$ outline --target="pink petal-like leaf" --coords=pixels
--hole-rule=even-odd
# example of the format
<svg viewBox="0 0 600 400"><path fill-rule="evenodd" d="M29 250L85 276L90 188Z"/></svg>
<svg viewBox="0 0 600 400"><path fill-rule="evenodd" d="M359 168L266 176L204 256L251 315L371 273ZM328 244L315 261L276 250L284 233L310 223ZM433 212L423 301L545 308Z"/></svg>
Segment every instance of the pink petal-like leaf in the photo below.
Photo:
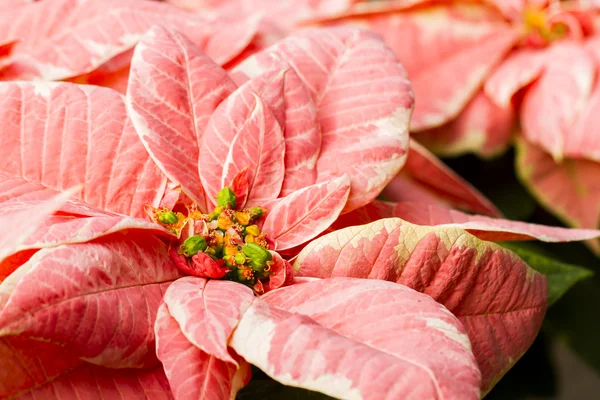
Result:
<svg viewBox="0 0 600 400"><path fill-rule="evenodd" d="M54 344L17 337L2 337L0 341L0 398L11 398L28 390L46 383L83 363L80 359L71 355L60 346Z"/></svg>
<svg viewBox="0 0 600 400"><path fill-rule="evenodd" d="M57 194L52 198L48 200L24 202L17 200L0 202L0 266L6 257L22 249L23 244L30 240L31 236L39 232L40 228L50 216L64 204L75 192L75 190L71 190L64 193ZM3 271L0 269L0 282L3 277ZM21 227L16 230L15 227Z"/></svg>
<svg viewBox="0 0 600 400"><path fill-rule="evenodd" d="M285 176L281 195L285 196L316 181L316 164L321 146L321 134L317 116L317 110L310 94L295 71L285 63L281 62L275 65L273 69L267 71L247 81L245 85L250 86L251 90L257 94L271 110L283 130L286 144L285 165ZM239 79L246 79L245 74L238 74Z"/></svg>
<svg viewBox="0 0 600 400"><path fill-rule="evenodd" d="M434 205L411 202L392 203L375 201L368 205L343 216L337 220L334 226L338 228L373 222L378 219L396 217L417 225L426 226L454 227L463 229L483 240L496 241L538 240L546 242L565 242L595 239L600 237L600 230L584 229L572 229L535 224L496 218L491 218L486 216L465 214L460 211Z"/></svg>
<svg viewBox="0 0 600 400"><path fill-rule="evenodd" d="M600 227L600 179L600 164L587 160L564 159L561 164L556 164L550 155L536 146L523 139L518 141L517 152L517 171L520 178L543 206L552 212L568 225L579 228L596 229ZM595 251L600 253L600 241L596 240L589 243Z"/></svg>
<svg viewBox="0 0 600 400"><path fill-rule="evenodd" d="M218 400L235 398L235 394L246 384L250 377L250 365L240 358L236 357L239 367L234 364L226 362L206 353L195 346L186 338L176 320L170 315L167 305L163 304L159 309L155 325L155 329L157 340L157 355L163 365L172 388L175 400L194 399Z"/></svg>
<svg viewBox="0 0 600 400"><path fill-rule="evenodd" d="M386 188L383 192L387 199L397 202L408 201L424 201L428 203L438 204L442 203L436 197L442 199L459 208L488 215L499 215L497 208L476 189L448 167L422 146L418 144L415 140L411 140L409 157L403 170Z"/></svg>
<svg viewBox="0 0 600 400"><path fill-rule="evenodd" d="M552 62L549 52L545 49L526 49L517 50L510 54L493 72L486 81L485 86L485 91L486 95L500 106L509 106L514 95L520 90L538 78L542 73L546 64Z"/></svg>
<svg viewBox="0 0 600 400"><path fill-rule="evenodd" d="M595 151L599 161L600 146L596 141L588 140L592 145L591 149L570 144L571 140L578 141L582 139L580 135L573 135L573 126L589 96L591 95L596 78L596 65L592 56L578 42L559 42L550 49L549 62L540 78L527 90L523 100L521 119L524 136L528 141L550 153L556 160L560 160L565 156L579 157Z"/></svg>
<svg viewBox="0 0 600 400"><path fill-rule="evenodd" d="M283 384L319 391L337 398L385 399L479 399L480 374L473 356L468 338L460 322L442 306L431 299L404 286L387 282L337 278L294 285L274 291L253 303L245 313L230 340L230 346L244 358Z"/></svg>
<svg viewBox="0 0 600 400"><path fill-rule="evenodd" d="M293 68L313 97L322 134L321 151L317 162L318 182L326 181L347 174L353 184L345 211L357 208L374 199L385 185L396 175L405 162L408 143L408 125L413 105L413 98L410 83L402 66L377 35L357 29L338 28L334 29L309 29L290 36L239 65L235 71L252 77L269 70L278 63L285 62Z"/></svg>
<svg viewBox="0 0 600 400"><path fill-rule="evenodd" d="M346 204L350 190L350 181L346 175L331 181L315 184L296 191L286 197L279 199L269 211L263 225L262 230L275 240L277 250L285 250L302 244L315 237L329 227L336 219Z"/></svg>
<svg viewBox="0 0 600 400"><path fill-rule="evenodd" d="M502 20L499 15L489 8L480 4L430 4L426 7L407 9L412 1L400 1L391 3L386 13L378 12L362 16L358 15L339 20L334 20L335 23L356 24L374 31L382 36L408 71L417 101L411 122L411 130L421 131L443 125L456 117L472 98L482 85L486 77L512 47L517 39L517 32Z"/></svg>
<svg viewBox="0 0 600 400"><path fill-rule="evenodd" d="M168 256L165 244L149 233L114 234L91 243L75 244L40 250L27 262L0 284L0 303L5 305L0 314L0 336L16 335L35 338L59 344L91 363L118 368L129 367L151 366L155 365L153 322L164 292L170 283L181 276Z"/></svg>
<svg viewBox="0 0 600 400"><path fill-rule="evenodd" d="M198 170L199 144L210 117L219 104L237 88L226 72L182 34L158 26L153 28L137 46L133 57L127 96L127 103L129 114L142 141L154 160L171 180L181 185L186 193L196 202L205 203L204 196Z"/></svg>
<svg viewBox="0 0 600 400"><path fill-rule="evenodd" d="M144 216L143 205L148 204L157 205L165 189L166 179L148 155L133 128L127 116L123 99L118 93L108 89L64 83L0 83L0 119L6 122L0 128L0 172L8 173L59 191L78 185L84 185L79 197L92 206L138 217Z"/></svg>
<svg viewBox="0 0 600 400"><path fill-rule="evenodd" d="M2 73L5 79L29 79L60 80L89 73L108 61L131 49L152 26L158 24L177 29L189 36L191 40L204 48L217 62L224 63L232 59L250 43L257 30L257 20L246 19L238 22L234 28L222 26L218 18L188 13L166 4L139 0L108 0L102 1L48 0L8 10L0 14L0 37L22 39L15 47L11 63Z"/></svg>
<svg viewBox="0 0 600 400"><path fill-rule="evenodd" d="M121 369L115 370L89 365L84 365L38 387L33 388L19 397L19 399L28 400L58 398L66 400L93 399L138 400L154 399L159 400L169 400L173 398L165 373L160 367L151 370Z"/></svg>
<svg viewBox="0 0 600 400"><path fill-rule="evenodd" d="M300 254L293 267L300 276L325 277L345 276L359 278L382 279L402 284L429 295L449 309L465 326L483 377L482 390L487 392L531 345L541 326L547 303L547 288L545 278L531 269L513 253L493 243L481 241L463 230L453 227L426 227L414 225L396 218L380 220L370 224L352 227L333 232L311 242Z"/></svg>
<svg viewBox="0 0 600 400"><path fill-rule="evenodd" d="M515 126L516 119L513 107L510 103L504 106L499 106L492 102L483 92L479 92L469 103L458 117L449 123L442 126L418 133L414 136L426 147L440 156L456 156L468 152L472 152L485 157L492 157L504 151L509 146Z"/></svg>
<svg viewBox="0 0 600 400"><path fill-rule="evenodd" d="M159 367L152 370L112 370L89 365L65 351L63 347L55 344L18 337L2 337L0 341L0 398L47 399L53 398L68 399L93 399L98 398L127 400L132 399L172 399L171 392L163 370Z"/></svg>
<svg viewBox="0 0 600 400"><path fill-rule="evenodd" d="M264 286L264 292L268 292L285 286L291 285L294 281L294 272L292 267L290 263L286 260L281 257L277 252L271 251L273 263L271 267L270 273L269 280Z"/></svg>
<svg viewBox="0 0 600 400"><path fill-rule="evenodd" d="M254 300L254 296L251 289L241 284L229 281L214 281L193 277L187 277L178 280L170 286L165 295L164 300L172 317L176 320L187 340L200 350L222 361L236 365L239 365L227 349L227 340L237 325L242 315Z"/></svg>
<svg viewBox="0 0 600 400"><path fill-rule="evenodd" d="M236 175L245 168L248 168L250 185L248 196L248 205L259 205L264 201L276 198L280 193L284 176L284 165L285 143L281 129L269 108L252 90L250 86L243 86L231 95L216 109L202 138L199 167L200 176L208 197L214 202L218 192L224 187L230 185Z"/></svg>

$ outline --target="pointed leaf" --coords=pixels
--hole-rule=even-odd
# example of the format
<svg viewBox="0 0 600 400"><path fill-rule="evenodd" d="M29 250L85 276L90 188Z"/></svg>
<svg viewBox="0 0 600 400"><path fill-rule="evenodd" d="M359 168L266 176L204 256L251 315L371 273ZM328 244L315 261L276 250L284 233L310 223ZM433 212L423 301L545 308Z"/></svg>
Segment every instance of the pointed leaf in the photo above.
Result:
<svg viewBox="0 0 600 400"><path fill-rule="evenodd" d="M45 384L34 388L22 395L19 399L59 398L64 399L91 399L96 398L122 400L143 400L148 399L169 400L173 398L169 385L163 370L159 367L151 370L121 369L117 370L88 365L84 365Z"/></svg>
<svg viewBox="0 0 600 400"><path fill-rule="evenodd" d="M384 10L370 14L350 16L346 19L337 19L334 23L355 24L370 29L381 35L408 71L417 101L414 114L411 120L411 130L419 131L443 125L456 117L473 97L482 85L486 77L512 47L518 38L516 33L495 11L481 4L468 4L464 2L408 8L413 2L399 1L391 4Z"/></svg>
<svg viewBox="0 0 600 400"><path fill-rule="evenodd" d="M303 250L295 261L294 268L300 276L325 277L345 276L388 280L402 284L429 295L449 309L465 326L483 377L482 390L487 392L530 346L540 328L546 308L547 291L545 278L533 271L514 254L493 243L482 241L458 228L434 227L423 227L411 224L396 218L378 220L371 224L347 228L331 233L313 241Z"/></svg>
<svg viewBox="0 0 600 400"><path fill-rule="evenodd" d="M600 164L591 161L567 159L557 165L550 155L536 146L523 139L517 142L517 173L522 181L541 204L568 225L579 228L596 229L600 226L600 182L598 178L600 174ZM596 240L589 243L595 251L600 252L600 242Z"/></svg>
<svg viewBox="0 0 600 400"><path fill-rule="evenodd" d="M27 79L60 80L89 73L108 61L132 48L153 25L159 24L178 29L188 35L193 42L203 46L211 56L219 62L225 63L235 57L250 43L257 29L257 19L241 21L233 29L224 26L212 17L188 13L166 4L139 0L108 0L104 1L51 0L34 3L0 13L0 37L17 38L22 39L15 47L11 64L3 71L4 79Z"/></svg>
<svg viewBox="0 0 600 400"><path fill-rule="evenodd" d="M283 131L286 145L285 164L285 177L282 190L283 197L316 181L316 164L321 146L321 134L317 116L317 110L310 94L295 71L286 63L282 62L271 69L247 81L244 85L250 87L270 109ZM239 79L246 79L245 75L238 74Z"/></svg>
<svg viewBox="0 0 600 400"><path fill-rule="evenodd" d="M115 234L91 243L67 245L39 251L25 264L0 284L0 304L5 304L0 314L0 336L15 335L30 337L59 344L88 361L95 364L120 368L127 367L151 366L155 363L153 322L163 294L169 284L180 276L166 252L166 245L151 235L131 232L126 235Z"/></svg>
<svg viewBox="0 0 600 400"><path fill-rule="evenodd" d="M321 152L317 162L318 182L323 182L347 174L353 183L346 211L357 208L374 199L385 185L397 174L405 161L408 143L408 125L413 105L413 98L410 83L402 66L377 35L362 30L339 28L335 29L308 29L290 36L239 65L235 70L251 77L273 68L274 64L286 61L293 68L312 95L316 105L322 136ZM367 135L370 141L363 141Z"/></svg>
<svg viewBox="0 0 600 400"><path fill-rule="evenodd" d="M0 398L12 398L30 389L44 384L77 367L84 362L64 351L61 346L20 337L2 337L0 341Z"/></svg>
<svg viewBox="0 0 600 400"><path fill-rule="evenodd" d="M511 141L516 120L513 108L510 103L501 107L492 102L481 90L467 105L459 116L448 124L430 130L419 132L415 136L426 148L443 157L458 156L468 152L472 152L483 157L492 157L506 150Z"/></svg>
<svg viewBox="0 0 600 400"><path fill-rule="evenodd" d="M375 201L364 207L341 217L336 223L336 227L345 227L365 223L373 222L378 219L396 217L415 224L424 226L453 227L463 229L483 240L499 241L539 240L545 242L565 242L595 239L600 238L600 230L584 229L573 229L535 224L477 215L466 214L459 211L434 205L411 202L392 203Z"/></svg>
<svg viewBox="0 0 600 400"><path fill-rule="evenodd" d="M243 316L230 341L230 345L244 358L283 384L319 391L337 398L386 399L419 399L432 398L461 399L478 399L480 375L471 351L471 346L462 326L445 308L428 297L403 286L387 282L337 278L294 285L274 291L253 303Z"/></svg>
<svg viewBox="0 0 600 400"><path fill-rule="evenodd" d="M241 316L255 298L251 289L238 283L227 281L206 280L201 278L191 277L186 277L175 282L170 288L165 295L164 301L168 308L170 314L178 323L184 336L197 348L208 354L220 360L238 366L237 362L227 350L227 340L237 325Z"/></svg>
<svg viewBox="0 0 600 400"><path fill-rule="evenodd" d="M201 180L209 198L213 201L222 188L231 184L235 176L245 168L248 168L250 187L248 195L248 205L259 205L264 201L277 198L281 190L284 174L284 163L285 145L282 132L273 114L260 98L253 93L249 85L239 89L222 102L212 116L202 139L199 168Z"/></svg>
<svg viewBox="0 0 600 400"><path fill-rule="evenodd" d="M422 146L418 144L415 140L411 140L409 157L401 174L390 183L383 193L387 199L398 202L405 201L425 200L429 203L440 203L434 196L438 197L459 208L489 215L499 215L499 212L494 205L471 185L449 168ZM416 199L411 191L404 190L409 186L415 186L424 193Z"/></svg>
<svg viewBox="0 0 600 400"><path fill-rule="evenodd" d="M34 233L39 232L40 226L44 225L45 221L58 209L74 194L75 190L70 190L64 193L59 193L49 200L23 203L22 201L12 201L0 202L0 266L5 258L18 251L22 248L23 244L27 242ZM5 277L4 272L0 268L0 281ZM15 230L15 227L23 227L20 229Z"/></svg>
<svg viewBox="0 0 600 400"><path fill-rule="evenodd" d="M552 46L549 57L551 61L546 67L544 72L541 76L525 94L521 111L521 120L524 136L528 141L550 153L556 160L560 160L565 156L588 156L595 152L596 160L600 162L600 146L596 141L583 138L579 135L573 135L573 126L580 111L584 106L592 92L596 77L596 62L586 49L577 42L561 42ZM590 150L578 145L581 140L588 141L591 146Z"/></svg>
<svg viewBox="0 0 600 400"><path fill-rule="evenodd" d="M236 357L239 367L234 364L228 363L204 352L192 344L183 334L178 323L170 314L167 306L163 303L159 309L155 326L157 341L157 355L163 365L176 399L213 399L217 400L234 398L237 391L242 388L250 377L250 365L240 358Z"/></svg>
<svg viewBox="0 0 600 400"><path fill-rule="evenodd" d="M157 205L165 190L166 180L148 155L127 117L123 100L119 94L109 89L63 83L22 83L0 83L0 119L8 122L0 127L0 171L59 190L83 184L83 189L79 198L96 207L134 216L144 216L143 208L145 204Z"/></svg>
<svg viewBox="0 0 600 400"><path fill-rule="evenodd" d="M210 117L219 104L230 94L236 90L236 86L224 70L213 61L188 39L179 33L156 25L137 46L133 57L127 97L127 103L129 114L136 129L147 150L169 179L181 185L186 193L195 201L204 204L204 195L198 172L199 144Z"/></svg>
<svg viewBox="0 0 600 400"><path fill-rule="evenodd" d="M517 50L510 54L493 72L486 81L485 86L485 94L502 107L510 105L512 98L518 91L534 81L542 74L547 63L552 62L549 52L544 49L528 49L527 48Z"/></svg>
<svg viewBox="0 0 600 400"><path fill-rule="evenodd" d="M334 180L309 186L294 192L290 195L279 200L275 204L269 211L263 225L262 230L275 240L277 250L285 250L302 244L315 237L329 227L338 216L346 204L350 189L350 182L347 176L343 176Z"/></svg>

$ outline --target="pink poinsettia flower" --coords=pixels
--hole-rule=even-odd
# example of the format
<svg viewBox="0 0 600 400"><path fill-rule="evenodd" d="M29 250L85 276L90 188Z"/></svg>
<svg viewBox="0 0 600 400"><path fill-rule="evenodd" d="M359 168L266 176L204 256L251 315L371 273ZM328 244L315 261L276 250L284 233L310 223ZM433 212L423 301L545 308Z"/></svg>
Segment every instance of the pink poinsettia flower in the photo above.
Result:
<svg viewBox="0 0 600 400"><path fill-rule="evenodd" d="M143 35L155 24L176 28L184 33L222 66L228 64L253 44L258 31L259 16L253 16L234 19L234 15L210 14L193 14L170 5L146 0L46 0L26 3L4 7L0 12L0 80L63 80L109 87L125 93L133 48Z"/></svg>
<svg viewBox="0 0 600 400"><path fill-rule="evenodd" d="M451 156L471 151L485 157L500 153L511 143L518 122L521 133L517 148L517 171L521 179L540 202L569 226L591 229L600 227L600 192L595 184L600 156L594 119L598 106L598 37L595 24L598 8L593 2L569 2L533 0L462 2L398 1L384 2L362 2L356 5L344 16L323 23L349 25L356 24L378 32L403 62L413 83L417 103L411 123L412 136L438 154ZM418 186L421 197L403 195L400 188L407 187L407 179L399 178L390 189L389 199L397 202L418 201L438 206L442 194L442 203L483 214L481 202L477 208L465 207L465 198L453 202L447 195L423 190L423 185ZM598 251L598 241L591 241L592 247Z"/></svg>
<svg viewBox="0 0 600 400"><path fill-rule="evenodd" d="M259 244L261 227L251 227L253 212L267 212L261 229L272 228L275 249L293 246L329 224L321 221L370 201L404 163L407 128L397 124L408 119L399 110L409 114L412 103L406 79L386 81L395 72L403 79L403 69L378 40L357 30L310 31L287 42L289 46L300 40L331 40L339 53L330 52L330 79L304 73L315 69L293 71L323 90L315 111L323 139L314 173L295 164L289 175L314 176L316 183L294 181L280 184L290 192L280 199L260 174L269 168L288 176L284 157L265 156L279 147L269 142L280 137L277 118L266 119L271 106L261 98L275 100L274 94L258 85L271 82L262 75L230 93L210 111L210 91L201 92L203 79L189 85L203 102L191 101L194 120L207 122L202 142L219 151L218 141L205 141L213 129L224 139L237 118L224 118L218 111L247 110L244 87L252 87L253 106L227 146L235 150L235 140L265 143L258 162L252 163L251 146L219 163L212 160L220 155L211 153L206 160L200 146L197 165L214 171L208 178L199 170L200 189L180 178L183 171L167 169L168 162L149 143L164 131L147 129L142 108L161 85L161 69L147 68L177 50L186 55L187 76L205 78L208 70L226 79L226 73L181 35L156 27L135 51L128 103L134 124L126 117L124 100L112 90L61 83L7 83L0 85L3 94L0 112L8 123L2 131L2 205L3 227L24 219L31 224L20 236L11 238L11 231L2 232L9 248L2 260L4 277L0 285L0 330L3 370L16 371L0 385L3 395L45 396L54 391L66 397L107 395L112 391L169 398L171 394L162 368L156 368L155 342L169 382L177 398L207 391L219 398L229 398L247 379L249 361L283 382L343 397L351 393L379 399L382 392L394 397L414 392L415 399L441 393L450 398L478 398L480 375L461 324L439 304L407 287L381 282L346 279L301 283L297 289L258 299L248 287L235 282L204 279L197 276L184 278L168 248L178 244L182 256L197 250L190 260L205 276L214 273L209 242L202 251L192 239L216 222L225 236L232 227L220 226L235 222ZM353 57L353 50L370 51L387 74L366 74L361 79L379 79L407 94L385 99L387 108L372 104L379 113L361 121L334 120L336 81L345 77L345 66L335 64L336 57ZM331 142L347 152L339 158L356 155L351 128L375 132L369 141L361 140L361 150L372 146L382 153L366 155L344 170L318 160L335 159ZM347 368L339 363L340 348L345 356L373 361L373 371L392 370L388 378L375 381L363 379L362 364ZM291 339L299 357L308 357L307 350L327 361L313 368L302 362L288 364ZM173 210L155 206L172 201L163 172L183 189ZM215 187L214 176L225 176L232 174L231 191L218 191L216 201L207 196ZM293 117L307 105L282 112L285 129L294 132ZM355 324L377 315L373 332L355 330ZM339 300L337 311L325 307L332 302L314 297L315 293L328 293ZM57 191L74 186L78 200L67 201ZM293 106L300 87L289 84L287 107ZM313 339L300 347L292 332L306 332ZM272 269L285 269L286 262L271 252ZM216 220L200 207L211 202L218 207ZM266 76L283 80L292 70L287 68ZM182 164L198 143L196 139L179 157ZM167 129L189 121L179 112ZM380 166L373 177L372 166L382 163L391 176L382 178ZM413 377L401 386L393 377L401 373ZM36 368L27 370L18 363L25 358L32 360ZM150 209L158 224L138 218ZM247 253L240 265L261 261ZM272 356L277 346L286 346L285 356ZM387 311L394 306L404 310L400 317ZM352 121L350 130L331 131ZM319 79L332 81L325 87L316 85ZM373 298L368 307L361 305L365 297ZM187 200L202 194L195 206ZM386 320L387 334L377 327ZM197 370L180 368L183 361ZM311 203L328 204L324 211ZM437 351L447 348L448 360ZM181 205L188 208L180 221ZM148 86L136 86L143 77ZM337 192L345 201L333 201ZM257 244L261 256L268 250ZM291 151L294 141L284 143ZM198 380L195 371L205 371ZM319 183L321 172L327 179Z"/></svg>

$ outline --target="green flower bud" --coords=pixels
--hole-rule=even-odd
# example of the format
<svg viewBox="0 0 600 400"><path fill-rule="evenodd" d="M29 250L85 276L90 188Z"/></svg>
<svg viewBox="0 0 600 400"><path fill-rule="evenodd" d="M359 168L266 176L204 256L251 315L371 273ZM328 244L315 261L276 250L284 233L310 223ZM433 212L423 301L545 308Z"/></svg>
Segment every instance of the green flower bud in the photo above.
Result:
<svg viewBox="0 0 600 400"><path fill-rule="evenodd" d="M158 220L163 224L169 225L171 224L175 224L178 222L178 218L176 214L172 211L166 211L159 215Z"/></svg>
<svg viewBox="0 0 600 400"><path fill-rule="evenodd" d="M202 236L196 235L190 237L186 239L181 247L181 251L184 256L189 257L193 256L200 252L205 250L207 248L207 244L205 240Z"/></svg>
<svg viewBox="0 0 600 400"><path fill-rule="evenodd" d="M245 268L241 267L243 268L238 268L235 272L236 277L238 282L248 285L253 285L255 282L254 271L249 268Z"/></svg>
<svg viewBox="0 0 600 400"><path fill-rule="evenodd" d="M272 261L272 256L270 252L264 248L255 243L248 243L243 246L242 251L250 259L249 264L252 268L254 270L258 272L262 272L266 266L268 261Z"/></svg>
<svg viewBox="0 0 600 400"><path fill-rule="evenodd" d="M252 218L259 218L263 215L264 211L264 209L260 207L256 206L254 207L252 207L250 211L250 214Z"/></svg>
<svg viewBox="0 0 600 400"><path fill-rule="evenodd" d="M235 263L240 265L245 263L246 261L246 256L242 253L237 253L235 256Z"/></svg>
<svg viewBox="0 0 600 400"><path fill-rule="evenodd" d="M217 204L219 207L235 209L236 205L236 197L233 191L229 187L225 187L217 194Z"/></svg>

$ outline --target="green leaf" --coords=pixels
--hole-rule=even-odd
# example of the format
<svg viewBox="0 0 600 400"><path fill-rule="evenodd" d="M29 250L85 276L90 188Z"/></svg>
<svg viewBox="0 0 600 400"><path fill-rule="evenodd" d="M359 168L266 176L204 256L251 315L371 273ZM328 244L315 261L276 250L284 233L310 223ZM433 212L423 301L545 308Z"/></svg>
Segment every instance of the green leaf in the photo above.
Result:
<svg viewBox="0 0 600 400"><path fill-rule="evenodd" d="M546 276L548 283L548 305L551 306L558 300L574 285L578 282L593 276L593 272L585 268L559 261L546 255L534 245L528 243L516 242L505 242L501 245L511 250L521 257L529 266Z"/></svg>

